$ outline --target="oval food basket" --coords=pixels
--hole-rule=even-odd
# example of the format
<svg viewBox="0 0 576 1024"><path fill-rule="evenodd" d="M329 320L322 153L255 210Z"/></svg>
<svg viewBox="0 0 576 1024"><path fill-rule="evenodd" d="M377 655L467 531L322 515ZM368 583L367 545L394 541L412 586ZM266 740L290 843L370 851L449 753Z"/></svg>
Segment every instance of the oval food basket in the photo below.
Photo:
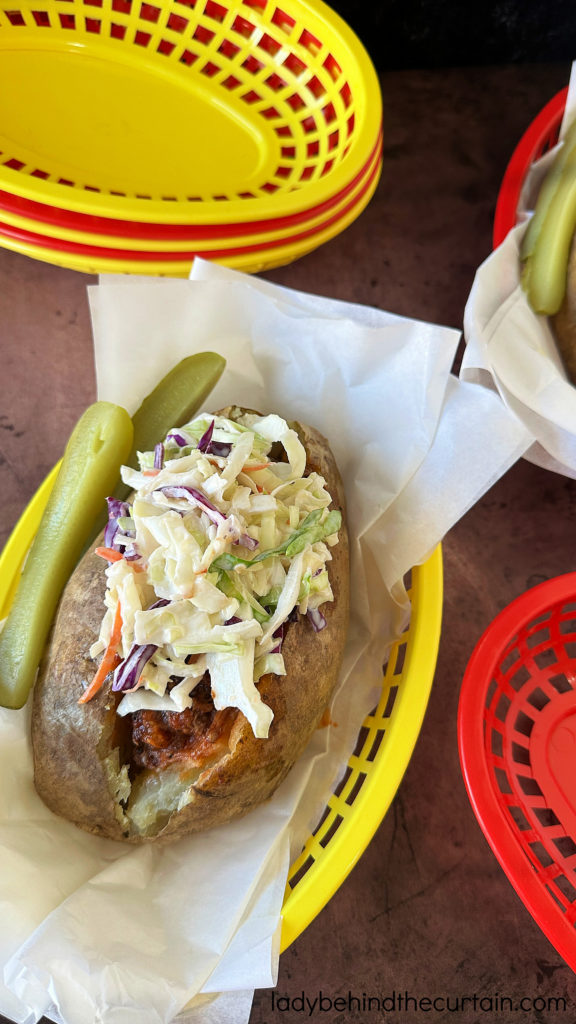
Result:
<svg viewBox="0 0 576 1024"><path fill-rule="evenodd" d="M479 640L467 667L460 694L458 729L461 764L470 801L487 840L514 888L545 934L572 969L576 970L576 673L576 573L569 573L535 586L516 599L497 616Z"/></svg>
<svg viewBox="0 0 576 1024"><path fill-rule="evenodd" d="M242 239L239 245L231 244L234 240L225 241L223 247L207 248L205 243L188 243L185 250L171 251L166 248L166 243L153 243L155 251L142 251L142 243L137 242L128 249L107 246L105 235L100 241L104 244L93 245L29 231L0 220L0 245L41 261L96 275L103 273L122 273L180 277L188 277L194 260L198 256L247 273L255 273L288 263L306 254L337 235L358 217L377 187L381 162L381 143L359 183L336 209L310 227L305 225L294 232L284 230L264 240Z"/></svg>
<svg viewBox="0 0 576 1024"><path fill-rule="evenodd" d="M328 802L317 826L307 839L300 854L291 866L283 906L281 949L285 950L312 921L337 890L359 859L388 810L408 764L422 724L435 670L441 627L443 586L441 550L439 546L424 564L413 569L409 583L411 614L408 626L392 647L383 672L382 689L378 705L364 722L340 781ZM58 465L45 480L23 513L0 556L0 619L7 614L27 552L37 529L58 472Z"/></svg>
<svg viewBox="0 0 576 1024"><path fill-rule="evenodd" d="M4 193L81 214L159 224L229 224L307 211L339 193L365 166L380 131L382 115L378 78L364 47L346 23L321 0L69 0L0 1L0 188Z"/></svg>

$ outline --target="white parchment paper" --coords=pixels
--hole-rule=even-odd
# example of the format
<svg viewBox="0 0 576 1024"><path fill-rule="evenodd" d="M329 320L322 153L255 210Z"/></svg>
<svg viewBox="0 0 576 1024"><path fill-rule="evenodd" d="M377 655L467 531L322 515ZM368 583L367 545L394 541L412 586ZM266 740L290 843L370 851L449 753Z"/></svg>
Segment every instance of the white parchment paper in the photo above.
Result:
<svg viewBox="0 0 576 1024"><path fill-rule="evenodd" d="M516 414L535 439L524 457L535 464L576 479L576 389L568 380L558 355L548 318L534 315L520 284L519 250L522 237L532 213L541 183L558 149L557 145L534 164L523 185L518 213L518 224L478 269L465 310L464 331L467 345L460 372L462 380L480 384L497 392L507 407ZM576 73L573 65L564 116L560 131L560 140L576 114Z"/></svg>
<svg viewBox="0 0 576 1024"><path fill-rule="evenodd" d="M450 372L460 332L374 310L288 291L261 280L196 261L193 280L104 278L90 292L99 396L135 408L154 385L181 357L207 348L221 352L228 365L210 400L211 410L232 402L315 424L329 438L345 481L352 555L352 619L341 682L330 716L337 726L317 731L308 749L273 799L238 822L170 844L131 848L86 835L48 812L33 791L26 711L0 713L0 895L2 909L0 1011L21 1024L32 1024L44 1013L65 1024L167 1024L188 1004L184 1019L192 1024L242 1024L248 1019L253 989L276 984L282 901L288 866L315 822L353 747L361 722L375 703L387 648L407 610L402 580L408 568L423 561L457 520L531 446L533 436L490 389L456 379Z"/></svg>

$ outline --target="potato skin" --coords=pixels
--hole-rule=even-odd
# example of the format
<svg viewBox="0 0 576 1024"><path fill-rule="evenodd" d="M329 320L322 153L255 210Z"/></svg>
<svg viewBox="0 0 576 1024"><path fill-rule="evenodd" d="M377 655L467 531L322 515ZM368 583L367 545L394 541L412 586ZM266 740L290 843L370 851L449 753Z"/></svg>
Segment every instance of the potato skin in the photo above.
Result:
<svg viewBox="0 0 576 1024"><path fill-rule="evenodd" d="M349 610L348 539L344 520L328 569L335 600L321 607L328 625L316 634L304 616L290 625L283 646L287 676L266 675L257 684L263 699L275 713L268 739L257 739L244 715L239 714L231 732L230 751L198 775L189 804L171 815L155 835L141 836L124 819L111 791L110 776L102 762L114 749L115 706L118 699L106 685L87 705L77 704L83 685L94 675L94 662L86 655L99 633L106 582L103 561L91 551L84 556L65 589L35 687L32 717L32 738L37 792L51 809L91 833L132 842L145 842L162 837L173 838L219 825L248 812L273 794L309 741L329 703L338 678L346 638ZM307 472L318 471L325 479L335 507L345 512L344 491L335 461L326 440L314 428L291 424L298 432L307 452ZM226 409L219 414L229 416L232 410Z"/></svg>
<svg viewBox="0 0 576 1024"><path fill-rule="evenodd" d="M98 637L104 611L105 563L91 550L83 557L63 593L33 693L32 718L32 743L34 758L34 782L38 793L50 809L90 832L116 839L123 839L123 830L118 820L103 761L110 748L110 739L116 718L115 707L117 700L106 685L87 705L77 704L84 685L94 676L95 664L88 656L89 649Z"/></svg>

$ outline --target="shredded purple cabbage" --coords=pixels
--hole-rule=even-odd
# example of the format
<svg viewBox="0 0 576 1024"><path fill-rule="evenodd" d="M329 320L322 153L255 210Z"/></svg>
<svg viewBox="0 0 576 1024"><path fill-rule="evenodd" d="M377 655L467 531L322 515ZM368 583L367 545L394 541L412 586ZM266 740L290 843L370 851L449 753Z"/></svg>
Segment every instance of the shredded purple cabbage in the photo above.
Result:
<svg viewBox="0 0 576 1024"><path fill-rule="evenodd" d="M206 454L210 454L222 457L226 457L231 453L232 445L228 443L213 441L212 439L215 421L213 419L198 443L197 449Z"/></svg>
<svg viewBox="0 0 576 1024"><path fill-rule="evenodd" d="M211 454L218 457L227 457L230 453L232 449L232 444L224 442L212 441L208 450L207 449L207 454Z"/></svg>
<svg viewBox="0 0 576 1024"><path fill-rule="evenodd" d="M166 486L158 489L168 497L178 498L183 497L193 501L205 511L211 520L217 524L224 522L227 517L214 506L204 494L195 488L182 485L177 485L173 486Z"/></svg>
<svg viewBox="0 0 576 1024"><path fill-rule="evenodd" d="M136 685L143 669L146 664L157 650L159 646L152 644L146 645L134 645L126 658L117 667L114 673L113 681L111 687L112 691L125 691L133 689Z"/></svg>
<svg viewBox="0 0 576 1024"><path fill-rule="evenodd" d="M308 609L307 616L315 632L321 631L327 624L324 616L319 609Z"/></svg>
<svg viewBox="0 0 576 1024"><path fill-rule="evenodd" d="M130 516L129 504L113 497L107 497L108 517L108 521L104 535L104 546L122 551L125 545L117 544L115 539L119 529L118 518Z"/></svg>
<svg viewBox="0 0 576 1024"><path fill-rule="evenodd" d="M171 433L167 435L166 441L167 440L173 439L179 447L185 447L189 445L189 441L182 435L178 433Z"/></svg>
<svg viewBox="0 0 576 1024"><path fill-rule="evenodd" d="M156 444L154 451L154 469L162 470L164 463L164 444L160 442L161 443Z"/></svg>
<svg viewBox="0 0 576 1024"><path fill-rule="evenodd" d="M115 545L115 537L119 529L118 524L115 520L109 520L104 533L104 546L110 549L114 549Z"/></svg>
<svg viewBox="0 0 576 1024"><path fill-rule="evenodd" d="M247 534L242 534L238 540L233 543L242 545L250 550L254 550L258 547L259 543L255 538L253 538Z"/></svg>
<svg viewBox="0 0 576 1024"><path fill-rule="evenodd" d="M199 440L197 448L201 451L205 453L209 448L213 433L214 429L214 425L215 421L213 419L205 432Z"/></svg>
<svg viewBox="0 0 576 1024"><path fill-rule="evenodd" d="M127 502L111 497L106 498L109 518L118 518L129 515L129 506Z"/></svg>
<svg viewBox="0 0 576 1024"><path fill-rule="evenodd" d="M202 508L213 522L218 525L226 521L228 517L217 509L202 492L192 487L180 485L160 487L159 490L168 497L172 497L176 498L181 497L190 499ZM258 541L247 534L242 534L233 542L252 550L258 547Z"/></svg>
<svg viewBox="0 0 576 1024"><path fill-rule="evenodd" d="M123 556L126 561L132 561L139 560L141 556L137 550L135 544L131 543L124 549Z"/></svg>

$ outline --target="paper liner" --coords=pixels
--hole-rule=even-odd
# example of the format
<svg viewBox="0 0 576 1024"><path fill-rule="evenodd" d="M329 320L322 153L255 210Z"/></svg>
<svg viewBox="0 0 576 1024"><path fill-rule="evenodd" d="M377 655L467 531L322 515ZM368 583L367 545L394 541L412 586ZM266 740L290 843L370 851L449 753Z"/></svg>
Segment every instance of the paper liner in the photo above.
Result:
<svg viewBox="0 0 576 1024"><path fill-rule="evenodd" d="M521 285L519 251L522 237L533 211L539 189L561 143L535 163L527 175L522 188L516 226L478 269L465 310L464 332L467 345L462 362L460 374L462 380L479 384L495 391L533 437L533 442L524 456L528 461L571 478L576 478L576 391L567 378L558 353L548 318L533 314ZM560 132L562 139L576 112L576 73L573 65L566 105Z"/></svg>
<svg viewBox="0 0 576 1024"><path fill-rule="evenodd" d="M399 317L382 311L293 292L250 277L197 261L192 281L106 278L89 290L99 396L135 408L157 380L183 356L210 348L227 358L227 368L209 401L211 410L233 402L313 424L329 438L345 481L352 556L352 618L341 681L330 716L339 726L317 730L310 745L273 799L241 820L167 846L127 847L86 835L48 812L33 790L26 712L0 714L0 769L6 782L0 794L0 898L5 909L0 948L4 985L0 987L0 1011L17 1021L31 1024L45 1013L70 1024L167 1024L191 999L203 1024L241 1024L249 1016L251 990L276 984L282 900L289 863L299 852L354 747L360 725L375 704L381 685L381 667L398 625L408 615L403 574L426 558L456 521L532 443L532 437L492 390L456 379L450 372L460 331Z"/></svg>

